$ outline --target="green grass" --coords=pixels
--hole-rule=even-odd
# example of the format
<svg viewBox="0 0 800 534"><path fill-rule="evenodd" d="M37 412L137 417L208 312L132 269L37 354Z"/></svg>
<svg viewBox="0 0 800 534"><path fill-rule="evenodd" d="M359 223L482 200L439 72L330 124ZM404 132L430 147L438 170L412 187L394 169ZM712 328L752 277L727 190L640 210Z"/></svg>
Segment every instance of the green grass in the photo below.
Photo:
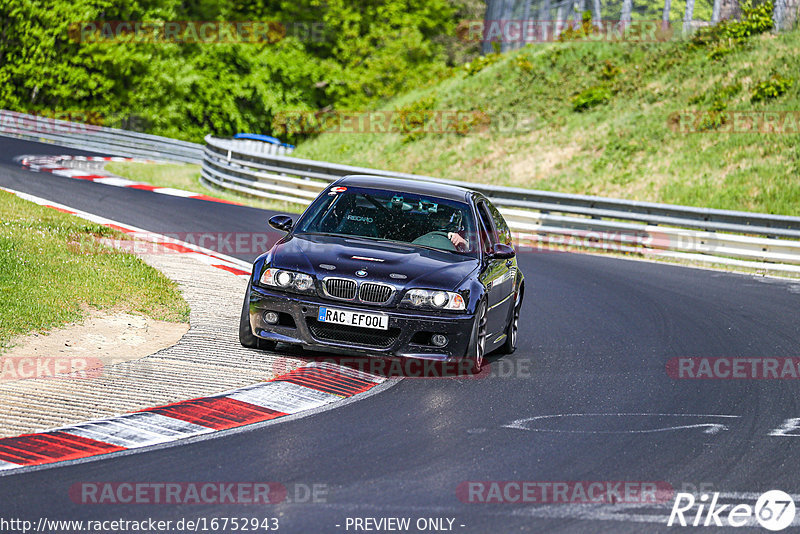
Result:
<svg viewBox="0 0 800 534"><path fill-rule="evenodd" d="M408 93L384 104L383 110L420 109L481 111L491 118L507 112L519 117L515 128L457 133L406 135L402 133L324 133L299 145L294 155L299 157L483 183L745 211L800 215L800 135L748 133L738 134L724 133L725 124L708 123L702 133L687 133L676 129L672 114L684 111L740 110L749 111L793 110L800 113L800 31L777 34L765 33L742 40L714 39L707 43L678 40L652 44L579 42L533 45L492 58L473 75L460 68L433 86ZM780 87L764 91L764 83Z"/></svg>
<svg viewBox="0 0 800 534"><path fill-rule="evenodd" d="M11 194L0 191L0 303L0 350L9 346L15 336L34 331L46 330L80 319L87 307L100 309L112 307L116 310L143 314L156 319L177 322L188 322L189 307L180 294L176 284L132 254L120 252L98 243L98 237L125 239L123 234L97 224L22 200Z"/></svg>
<svg viewBox="0 0 800 534"><path fill-rule="evenodd" d="M206 195L225 200L259 208L289 213L300 213L304 209L303 205L260 198L241 194L216 188L209 189L199 181L200 175L200 166L192 164L159 164L128 162L110 162L105 165L105 169L112 173L125 178L161 187L169 187L193 192Z"/></svg>

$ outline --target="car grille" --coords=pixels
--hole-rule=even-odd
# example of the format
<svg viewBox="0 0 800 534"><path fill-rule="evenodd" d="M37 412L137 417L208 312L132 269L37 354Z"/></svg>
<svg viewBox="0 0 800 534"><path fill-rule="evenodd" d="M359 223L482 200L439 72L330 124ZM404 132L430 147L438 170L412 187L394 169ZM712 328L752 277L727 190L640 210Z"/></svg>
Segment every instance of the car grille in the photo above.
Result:
<svg viewBox="0 0 800 534"><path fill-rule="evenodd" d="M366 282L361 285L359 293L359 299L363 302L382 304L388 301L391 297L394 291L394 289L390 286L368 282Z"/></svg>
<svg viewBox="0 0 800 534"><path fill-rule="evenodd" d="M399 338L400 328L391 328L387 331L375 330L368 330L363 328L341 325L322 323L310 317L306 319L308 327L312 335L319 340L339 342L353 345L357 345L381 348L389 348Z"/></svg>
<svg viewBox="0 0 800 534"><path fill-rule="evenodd" d="M326 279L324 283L326 292L329 296L340 299L351 300L355 298L357 289L356 281L336 278Z"/></svg>

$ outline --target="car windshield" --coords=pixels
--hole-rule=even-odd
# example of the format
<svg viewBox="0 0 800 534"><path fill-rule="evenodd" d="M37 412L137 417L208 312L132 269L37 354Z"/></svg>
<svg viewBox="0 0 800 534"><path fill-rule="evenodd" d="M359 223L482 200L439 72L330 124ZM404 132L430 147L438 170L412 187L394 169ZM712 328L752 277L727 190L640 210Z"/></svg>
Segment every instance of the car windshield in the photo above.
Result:
<svg viewBox="0 0 800 534"><path fill-rule="evenodd" d="M333 187L313 204L296 229L295 233L318 233L332 235L353 236L394 241L459 253L474 255L478 249L475 237L473 218L469 207L466 203L422 195L376 189L346 187Z"/></svg>

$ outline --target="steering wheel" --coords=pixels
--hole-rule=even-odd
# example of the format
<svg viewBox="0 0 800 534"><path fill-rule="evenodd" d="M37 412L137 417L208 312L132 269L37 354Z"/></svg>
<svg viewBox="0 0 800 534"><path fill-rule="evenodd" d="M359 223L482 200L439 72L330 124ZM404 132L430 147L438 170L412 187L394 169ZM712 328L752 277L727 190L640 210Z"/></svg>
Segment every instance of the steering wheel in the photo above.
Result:
<svg viewBox="0 0 800 534"><path fill-rule="evenodd" d="M435 231L429 232L415 239L412 243L431 247L449 251L458 251L448 236L448 232L439 230L440 231Z"/></svg>

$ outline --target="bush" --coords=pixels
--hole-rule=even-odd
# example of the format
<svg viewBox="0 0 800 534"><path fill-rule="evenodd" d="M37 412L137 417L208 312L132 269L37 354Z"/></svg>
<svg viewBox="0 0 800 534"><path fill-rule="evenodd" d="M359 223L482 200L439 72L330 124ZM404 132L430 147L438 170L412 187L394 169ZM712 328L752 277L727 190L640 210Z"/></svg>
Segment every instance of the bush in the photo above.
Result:
<svg viewBox="0 0 800 534"><path fill-rule="evenodd" d="M592 24L592 16L590 11L584 11L581 15L581 25L575 26L571 22L564 31L559 35L558 40L564 42L583 39L594 32L594 28Z"/></svg>
<svg viewBox="0 0 800 534"><path fill-rule="evenodd" d="M521 71L526 74L530 73L534 70L534 66L532 62L525 56L520 54L514 57L514 65Z"/></svg>
<svg viewBox="0 0 800 534"><path fill-rule="evenodd" d="M794 80L790 78L786 78L776 75L771 78L771 79L758 83L751 93L751 102L758 102L776 98L784 94L793 86Z"/></svg>
<svg viewBox="0 0 800 534"><path fill-rule="evenodd" d="M611 99L611 93L605 86L593 86L581 92L572 99L573 110L577 112L582 112L605 103Z"/></svg>
<svg viewBox="0 0 800 534"><path fill-rule="evenodd" d="M770 1L754 6L751 1L741 3L742 15L741 21L731 20L725 20L713 26L702 28L692 36L691 43L697 46L716 45L715 52L717 57L728 52L725 46L718 44L722 41L727 41L735 43L742 43L752 36L770 31L773 27L772 13L774 4Z"/></svg>
<svg viewBox="0 0 800 534"><path fill-rule="evenodd" d="M476 58L462 66L467 76L471 76L479 72L485 68L497 62L501 57L500 53L493 52Z"/></svg>
<svg viewBox="0 0 800 534"><path fill-rule="evenodd" d="M436 99L433 95L428 97L424 97L404 107L397 109L396 119L398 122L397 126L403 134L403 142L405 143L417 140L425 135L425 125L428 124L433 116L436 103Z"/></svg>
<svg viewBox="0 0 800 534"><path fill-rule="evenodd" d="M621 69L615 65L611 60L605 60L601 69L600 74L600 78L604 80L611 80L618 76L621 72Z"/></svg>

